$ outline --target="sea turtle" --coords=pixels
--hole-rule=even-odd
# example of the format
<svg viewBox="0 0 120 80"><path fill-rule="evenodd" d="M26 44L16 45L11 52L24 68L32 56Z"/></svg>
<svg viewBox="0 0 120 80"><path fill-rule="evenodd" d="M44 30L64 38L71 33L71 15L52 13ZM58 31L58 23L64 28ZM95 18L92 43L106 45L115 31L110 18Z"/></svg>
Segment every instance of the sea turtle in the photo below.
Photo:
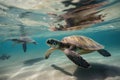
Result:
<svg viewBox="0 0 120 80"><path fill-rule="evenodd" d="M85 68L89 68L90 66L90 64L79 55L90 53L94 51L98 51L99 53L105 57L108 57L112 55L108 52L108 51L103 48L105 47L101 45L93 40L89 38L84 36L72 35L73 36L69 36L64 38L60 41L53 39L48 39L46 43L51 47L45 54L45 58L48 59L48 58L53 51L58 49L64 52L67 57L73 62L77 65L82 67Z"/></svg>
<svg viewBox="0 0 120 80"><path fill-rule="evenodd" d="M27 49L27 44L30 43L37 44L37 42L29 37L23 36L19 38L8 39L18 44L22 44L23 50L25 53Z"/></svg>

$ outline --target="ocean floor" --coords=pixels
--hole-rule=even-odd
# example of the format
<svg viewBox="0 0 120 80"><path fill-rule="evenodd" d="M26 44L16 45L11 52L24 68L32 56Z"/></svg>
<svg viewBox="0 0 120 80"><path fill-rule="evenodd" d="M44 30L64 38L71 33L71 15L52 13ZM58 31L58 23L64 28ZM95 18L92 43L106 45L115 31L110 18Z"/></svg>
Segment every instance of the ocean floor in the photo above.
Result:
<svg viewBox="0 0 120 80"><path fill-rule="evenodd" d="M83 55L84 59L86 59L92 66L92 67L88 69L84 69L80 67L79 67L74 64L69 60L67 58L64 54L61 54L61 52L57 53L53 53L49 59L45 60L44 57L31 58L24 60L17 60L16 64L11 62L11 65L10 63L5 66L1 66L0 69L0 80L119 80L120 78L120 58L120 54L115 54L120 52L115 50L116 51L112 51L112 56L108 58L106 58L102 56L96 52L89 54ZM59 57L58 55L60 53ZM8 63L7 60L6 63ZM11 59L12 61L12 58ZM5 61L4 62L5 64Z"/></svg>

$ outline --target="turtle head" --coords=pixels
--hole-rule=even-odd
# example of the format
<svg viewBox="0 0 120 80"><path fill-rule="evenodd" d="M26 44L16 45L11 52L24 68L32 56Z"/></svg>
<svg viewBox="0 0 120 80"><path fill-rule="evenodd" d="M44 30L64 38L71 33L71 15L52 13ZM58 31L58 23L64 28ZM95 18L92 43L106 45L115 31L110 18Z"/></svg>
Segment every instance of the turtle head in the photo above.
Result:
<svg viewBox="0 0 120 80"><path fill-rule="evenodd" d="M55 48L59 48L60 42L60 41L53 39L48 39L46 43L51 47Z"/></svg>

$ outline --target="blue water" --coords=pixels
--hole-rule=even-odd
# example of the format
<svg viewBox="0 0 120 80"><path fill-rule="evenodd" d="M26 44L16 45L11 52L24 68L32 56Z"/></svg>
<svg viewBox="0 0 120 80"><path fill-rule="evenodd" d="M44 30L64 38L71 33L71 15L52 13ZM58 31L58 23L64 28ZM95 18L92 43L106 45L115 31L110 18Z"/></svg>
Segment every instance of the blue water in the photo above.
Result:
<svg viewBox="0 0 120 80"><path fill-rule="evenodd" d="M0 80L120 80L120 28L120 13L119 9L120 1L118 0L109 0L110 4L107 5L102 8L106 8L105 14L107 11L108 15L105 21L101 23L95 25L89 28L81 30L71 31L57 31L53 32L48 30L49 29L48 25L49 21L51 23L50 17L43 12L39 12L39 10L25 9L21 7L15 7L17 6L16 4L13 8L2 10L1 6L8 8L10 7L6 2L10 0L4 1L1 0L0 3L0 56L4 55L2 54L10 55L10 58L4 60L0 59ZM86 36L90 38L91 38L104 46L106 50L110 52L112 56L107 58L102 56L96 52L94 52L90 54L83 55L81 56L93 66L89 69L84 69L79 67L73 63L65 56L63 52L57 50L51 55L49 59L45 60L44 57L45 52L49 49L49 46L47 46L46 41L50 38L54 38L60 40L65 37L72 35L79 35ZM36 45L32 44L28 44L27 47L27 52L24 52L21 44L14 44L12 41L6 40L12 38L17 38L20 36L22 27L24 27L23 35L24 34L25 34L35 40L38 44ZM99 1L101 0L97 0L95 1ZM28 14L24 13L28 12ZM20 17L17 15L21 15ZM48 19L43 19L46 18Z"/></svg>

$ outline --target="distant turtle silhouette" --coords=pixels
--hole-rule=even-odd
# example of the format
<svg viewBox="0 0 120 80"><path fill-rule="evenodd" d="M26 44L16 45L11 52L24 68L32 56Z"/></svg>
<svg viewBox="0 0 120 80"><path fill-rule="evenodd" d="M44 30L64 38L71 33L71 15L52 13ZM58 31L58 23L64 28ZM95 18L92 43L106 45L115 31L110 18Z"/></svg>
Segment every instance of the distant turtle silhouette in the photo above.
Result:
<svg viewBox="0 0 120 80"><path fill-rule="evenodd" d="M5 60L10 58L11 56L6 54L2 54L0 57L0 60Z"/></svg>
<svg viewBox="0 0 120 80"><path fill-rule="evenodd" d="M24 36L22 37L21 37L17 39L17 38L12 39L8 39L18 44L22 44L23 50L25 53L27 49L27 44L30 43L37 44L37 42L29 37Z"/></svg>

